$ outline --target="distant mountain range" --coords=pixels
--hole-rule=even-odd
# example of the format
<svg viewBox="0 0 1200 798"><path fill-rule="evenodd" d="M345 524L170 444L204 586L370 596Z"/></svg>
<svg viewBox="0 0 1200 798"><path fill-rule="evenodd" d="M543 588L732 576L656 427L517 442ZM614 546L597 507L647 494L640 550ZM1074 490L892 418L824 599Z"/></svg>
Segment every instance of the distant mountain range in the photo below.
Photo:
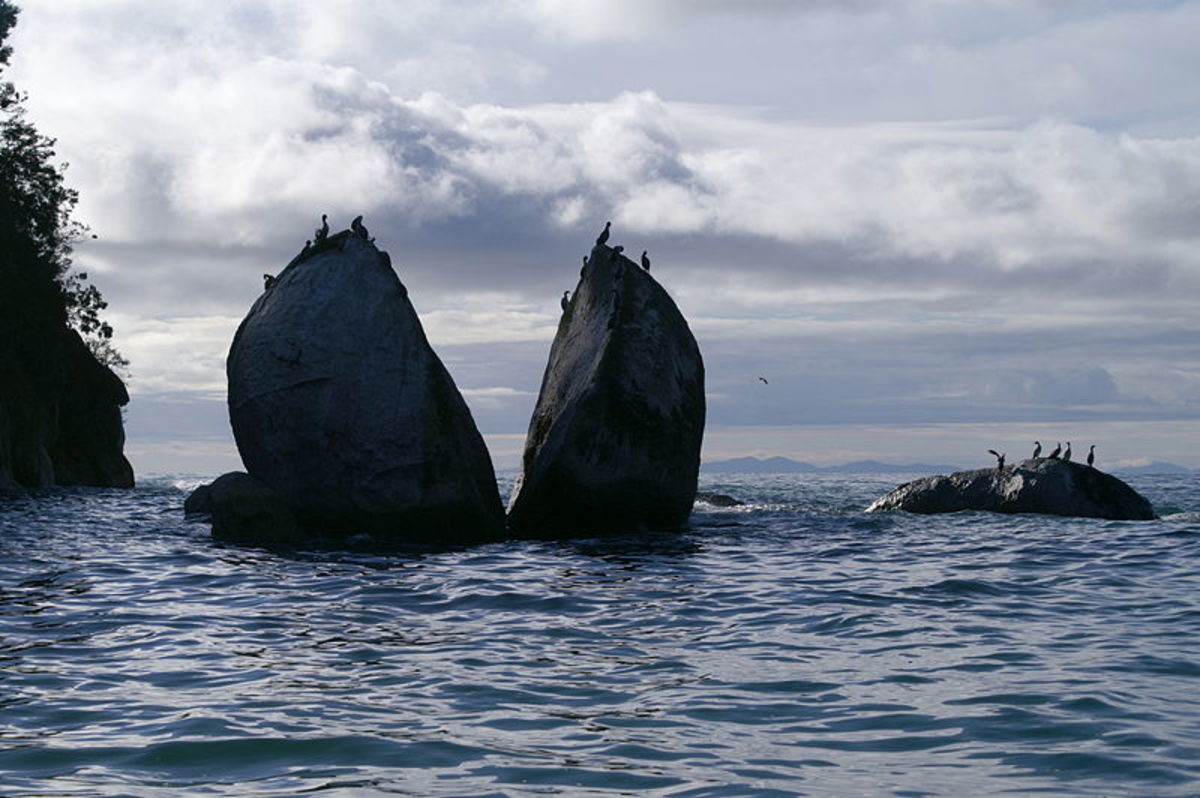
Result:
<svg viewBox="0 0 1200 798"><path fill-rule="evenodd" d="M919 473L948 473L964 470L961 466L942 464L915 463L905 464L892 464L871 460L864 460L833 466L820 466L783 457L774 457L763 459L752 457L741 457L725 460L713 461L702 464L701 470L708 473Z"/></svg>
<svg viewBox="0 0 1200 798"><path fill-rule="evenodd" d="M893 473L946 474L958 471L969 470L957 465L921 463L893 464L872 460L862 460L834 466L820 466L784 457L759 458L753 457L741 457L702 463L701 470L707 473L752 473L756 474L775 473L818 473L835 474L858 473ZM1114 468L1113 473L1134 474L1176 474L1195 473L1199 470L1164 462L1152 462L1145 465Z"/></svg>
<svg viewBox="0 0 1200 798"><path fill-rule="evenodd" d="M1138 466L1125 466L1112 469L1113 473L1132 474L1174 474L1197 473L1200 469L1193 469L1171 463L1154 461L1144 465Z"/></svg>

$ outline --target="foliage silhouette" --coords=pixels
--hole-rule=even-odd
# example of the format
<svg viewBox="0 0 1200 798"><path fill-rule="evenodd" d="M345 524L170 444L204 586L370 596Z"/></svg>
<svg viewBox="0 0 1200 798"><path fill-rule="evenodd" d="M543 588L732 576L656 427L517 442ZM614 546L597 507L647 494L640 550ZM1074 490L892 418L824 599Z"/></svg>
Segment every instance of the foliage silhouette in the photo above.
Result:
<svg viewBox="0 0 1200 798"><path fill-rule="evenodd" d="M62 166L53 163L55 140L42 135L26 118L23 104L26 98L10 81L0 81L0 339L14 343L22 358L34 363L43 354L49 328L67 325L77 330L100 361L123 372L129 364L111 344L113 329L99 315L108 306L98 289L88 281L87 274L72 268L72 244L89 234L87 228L70 218L79 196L65 184ZM6 40L17 20L18 8L6 0L0 0L0 78L12 52Z"/></svg>

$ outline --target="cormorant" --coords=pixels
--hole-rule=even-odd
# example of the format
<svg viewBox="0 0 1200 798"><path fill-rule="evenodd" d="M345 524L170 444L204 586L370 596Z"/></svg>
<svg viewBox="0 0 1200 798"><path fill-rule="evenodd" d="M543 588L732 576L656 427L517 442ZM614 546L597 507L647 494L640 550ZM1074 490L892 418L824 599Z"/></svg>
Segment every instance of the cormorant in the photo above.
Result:
<svg viewBox="0 0 1200 798"><path fill-rule="evenodd" d="M312 240L306 240L305 244L300 254L300 258L306 257L310 253L312 246Z"/></svg>
<svg viewBox="0 0 1200 798"><path fill-rule="evenodd" d="M562 297L560 301L561 309L565 312L569 305L569 300L568 296L570 292L565 290Z"/></svg>
<svg viewBox="0 0 1200 798"><path fill-rule="evenodd" d="M620 245L616 245L618 246L613 247L613 252L619 255L623 252L624 247Z"/></svg>
<svg viewBox="0 0 1200 798"><path fill-rule="evenodd" d="M363 216L359 215L351 222L351 230L357 235L366 240L369 240L368 231L362 223Z"/></svg>
<svg viewBox="0 0 1200 798"><path fill-rule="evenodd" d="M997 470L1002 471L1004 467L1005 463L1006 453L1000 453L992 449L986 450L997 458Z"/></svg>
<svg viewBox="0 0 1200 798"><path fill-rule="evenodd" d="M1086 460L1088 467L1094 467L1095 455L1094 453L1095 445L1091 445Z"/></svg>
<svg viewBox="0 0 1200 798"><path fill-rule="evenodd" d="M1032 456L1035 460L1041 456L1042 446L1039 441L1035 441L1035 448Z"/></svg>
<svg viewBox="0 0 1200 798"><path fill-rule="evenodd" d="M321 218L322 220L322 226L315 231L314 239L318 242L321 242L327 238L329 231L329 227L326 214L322 214Z"/></svg>
<svg viewBox="0 0 1200 798"><path fill-rule="evenodd" d="M586 255L582 257L583 266L587 265L589 259L587 255Z"/></svg>
<svg viewBox="0 0 1200 798"><path fill-rule="evenodd" d="M1071 444L1068 440L1065 451L1063 452L1062 459L1065 461L1071 461Z"/></svg>
<svg viewBox="0 0 1200 798"><path fill-rule="evenodd" d="M596 245L599 246L606 244L610 235L610 231L611 221L607 221L603 230L596 240Z"/></svg>
<svg viewBox="0 0 1200 798"><path fill-rule="evenodd" d="M647 255L647 251L643 251L641 258L641 264L644 269L648 272L650 271L651 262Z"/></svg>
<svg viewBox="0 0 1200 798"><path fill-rule="evenodd" d="M1060 442L1056 442L1056 446L1054 450L1048 455L1048 459L1059 459L1060 452L1062 451Z"/></svg>
<svg viewBox="0 0 1200 798"><path fill-rule="evenodd" d="M264 290L270 289L275 281L276 278L270 274L263 274L264 286Z"/></svg>
<svg viewBox="0 0 1200 798"><path fill-rule="evenodd" d="M757 378L765 384L769 384L766 378L761 376Z"/></svg>

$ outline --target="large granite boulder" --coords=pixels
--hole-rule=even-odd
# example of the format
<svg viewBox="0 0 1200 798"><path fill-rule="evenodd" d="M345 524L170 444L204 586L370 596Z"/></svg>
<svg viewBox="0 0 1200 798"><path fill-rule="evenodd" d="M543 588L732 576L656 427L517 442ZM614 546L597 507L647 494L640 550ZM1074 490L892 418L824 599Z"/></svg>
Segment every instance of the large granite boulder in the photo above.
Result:
<svg viewBox="0 0 1200 798"><path fill-rule="evenodd" d="M694 502L705 416L704 367L698 346L678 308L650 273L607 246L598 245L592 252L558 327L527 436L522 476L510 502L509 521L512 533L526 537L556 537L642 527L673 528L685 523Z"/></svg>
<svg viewBox="0 0 1200 798"><path fill-rule="evenodd" d="M923 478L900 486L870 505L867 512L898 510L926 514L979 510L1005 513L1036 513L1121 520L1150 520L1156 517L1149 502L1120 479L1082 464L1055 459L1036 458L1002 470L991 468Z"/></svg>
<svg viewBox="0 0 1200 798"><path fill-rule="evenodd" d="M248 473L276 491L304 528L322 535L367 533L381 542L446 544L502 538L505 520L492 465L481 435L452 379L427 342L422 326L387 256L364 237L344 231L299 254L266 289L238 328L227 360L229 412L236 443Z"/></svg>

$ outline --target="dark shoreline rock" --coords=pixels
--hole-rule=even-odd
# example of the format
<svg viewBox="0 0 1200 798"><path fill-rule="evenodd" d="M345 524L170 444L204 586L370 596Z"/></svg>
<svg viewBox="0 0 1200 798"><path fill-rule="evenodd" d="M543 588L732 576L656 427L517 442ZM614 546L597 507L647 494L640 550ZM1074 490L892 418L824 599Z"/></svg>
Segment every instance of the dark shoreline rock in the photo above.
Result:
<svg viewBox="0 0 1200 798"><path fill-rule="evenodd" d="M47 325L38 341L39 355L24 351L20 338L0 341L0 491L19 492L56 486L81 486L131 488L134 484L133 470L123 451L125 439L121 409L130 399L122 380L109 368L98 361L75 330Z"/></svg>
<svg viewBox="0 0 1200 798"><path fill-rule="evenodd" d="M235 439L248 474L276 492L304 530L323 537L366 533L389 542L459 543L503 538L504 514L490 457L467 407L448 372L429 345L418 318L388 256L364 238L344 231L325 241L320 249L294 258L252 306L235 335L227 360L229 413Z"/></svg>
<svg viewBox="0 0 1200 798"><path fill-rule="evenodd" d="M1002 471L992 468L927 477L899 486L867 507L867 512L901 510L914 513L929 514L976 510L1004 513L1036 513L1117 520L1152 520L1157 517L1148 501L1120 479L1085 465L1057 459L1040 458L1026 460Z"/></svg>
<svg viewBox="0 0 1200 798"><path fill-rule="evenodd" d="M645 527L677 528L685 524L695 499L705 415L704 368L700 352L686 322L668 294L647 271L607 246L595 246L557 329L527 437L521 477L509 505L509 529L519 537L557 537Z"/></svg>

